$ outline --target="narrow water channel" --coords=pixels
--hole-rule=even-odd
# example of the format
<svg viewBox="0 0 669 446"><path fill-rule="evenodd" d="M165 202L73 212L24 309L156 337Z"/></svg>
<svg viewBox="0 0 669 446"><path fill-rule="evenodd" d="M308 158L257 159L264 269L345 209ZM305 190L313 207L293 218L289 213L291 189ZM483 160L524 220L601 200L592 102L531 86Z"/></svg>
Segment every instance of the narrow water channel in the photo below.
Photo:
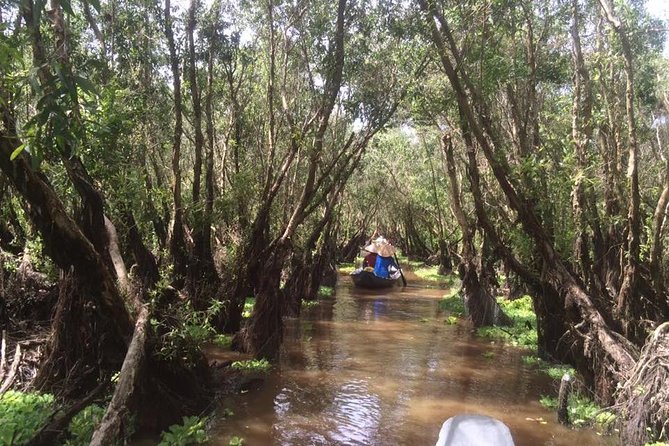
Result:
<svg viewBox="0 0 669 446"><path fill-rule="evenodd" d="M292 445L434 445L442 422L451 416L464 413L476 413L497 417L509 426L517 446L556 445L614 445L614 440L600 437L591 431L572 431L556 423L554 414L544 409L538 401L541 394L553 394L552 383L521 361L523 353L513 348L476 338L467 327L443 323L446 317L437 307L444 290L417 287L395 288L390 291L364 291L352 288L349 277L342 276L334 298L322 301L317 307L306 309L300 319L288 321L280 363L260 388L229 398L222 403L234 411L234 416L216 421L211 444L228 445L232 436L243 437L247 446Z"/></svg>

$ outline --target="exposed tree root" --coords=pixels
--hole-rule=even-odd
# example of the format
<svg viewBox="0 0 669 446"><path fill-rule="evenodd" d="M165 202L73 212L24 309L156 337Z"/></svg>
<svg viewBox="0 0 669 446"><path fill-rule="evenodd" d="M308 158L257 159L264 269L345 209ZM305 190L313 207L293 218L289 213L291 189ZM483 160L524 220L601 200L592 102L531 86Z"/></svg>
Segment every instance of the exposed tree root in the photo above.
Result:
<svg viewBox="0 0 669 446"><path fill-rule="evenodd" d="M657 328L649 338L636 365L629 378L624 384L617 396L618 401L621 408L622 422L621 435L623 444L643 444L654 441L669 441L669 388L667 384L669 380L669 322L665 322Z"/></svg>
<svg viewBox="0 0 669 446"><path fill-rule="evenodd" d="M47 355L38 372L34 384L37 389L47 389L51 392L67 399L81 399L97 386L100 381L106 379L120 367L126 347L124 340L117 335L115 321L105 309L90 300L90 296L93 292L86 293L89 288L73 275L64 275L60 282L58 303L53 319L52 332L47 348Z"/></svg>

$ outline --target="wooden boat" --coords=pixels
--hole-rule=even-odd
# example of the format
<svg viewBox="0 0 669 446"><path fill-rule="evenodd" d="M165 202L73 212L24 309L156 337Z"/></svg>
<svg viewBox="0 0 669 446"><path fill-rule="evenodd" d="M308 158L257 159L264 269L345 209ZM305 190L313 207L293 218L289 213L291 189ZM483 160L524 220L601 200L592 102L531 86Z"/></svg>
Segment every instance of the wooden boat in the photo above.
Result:
<svg viewBox="0 0 669 446"><path fill-rule="evenodd" d="M350 274L351 277L355 286L363 288L374 289L378 289L389 288L395 285L400 277L400 271L395 271L388 279L377 276L371 271L364 270L360 268Z"/></svg>

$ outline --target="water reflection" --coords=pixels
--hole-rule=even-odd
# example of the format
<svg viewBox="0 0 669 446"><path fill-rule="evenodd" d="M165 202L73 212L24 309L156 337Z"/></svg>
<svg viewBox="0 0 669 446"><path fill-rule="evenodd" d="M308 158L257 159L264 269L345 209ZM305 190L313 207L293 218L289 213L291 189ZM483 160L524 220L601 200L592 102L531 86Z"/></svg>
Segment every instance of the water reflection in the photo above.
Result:
<svg viewBox="0 0 669 446"><path fill-rule="evenodd" d="M614 444L613 440L599 438L592 432L574 432L556 424L554 415L544 410L537 401L541 394L551 393L550 383L523 364L520 352L497 343L491 343L475 338L466 327L446 325L436 305L444 290L411 288L389 292L361 292L352 288L344 277L335 298L305 312L301 319L288 321L281 362L262 389L228 399L224 405L233 409L235 416L217 423L212 444L227 445L232 435L244 437L248 445L434 445L441 423L450 416L461 413L478 413L496 417L509 425L517 445L595 445Z"/></svg>

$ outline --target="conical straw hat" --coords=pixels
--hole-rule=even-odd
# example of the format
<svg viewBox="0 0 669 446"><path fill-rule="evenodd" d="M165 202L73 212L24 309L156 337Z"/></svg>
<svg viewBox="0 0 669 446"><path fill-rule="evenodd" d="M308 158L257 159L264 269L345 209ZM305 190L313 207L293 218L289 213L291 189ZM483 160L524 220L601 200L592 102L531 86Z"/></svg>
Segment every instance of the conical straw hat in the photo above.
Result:
<svg viewBox="0 0 669 446"><path fill-rule="evenodd" d="M385 257L392 257L395 253L395 249L392 245L388 243L384 243L378 247L378 251L377 252L380 256Z"/></svg>
<svg viewBox="0 0 669 446"><path fill-rule="evenodd" d="M363 250L369 252L374 253L378 253L378 245L375 243L370 243L369 245L363 248Z"/></svg>

